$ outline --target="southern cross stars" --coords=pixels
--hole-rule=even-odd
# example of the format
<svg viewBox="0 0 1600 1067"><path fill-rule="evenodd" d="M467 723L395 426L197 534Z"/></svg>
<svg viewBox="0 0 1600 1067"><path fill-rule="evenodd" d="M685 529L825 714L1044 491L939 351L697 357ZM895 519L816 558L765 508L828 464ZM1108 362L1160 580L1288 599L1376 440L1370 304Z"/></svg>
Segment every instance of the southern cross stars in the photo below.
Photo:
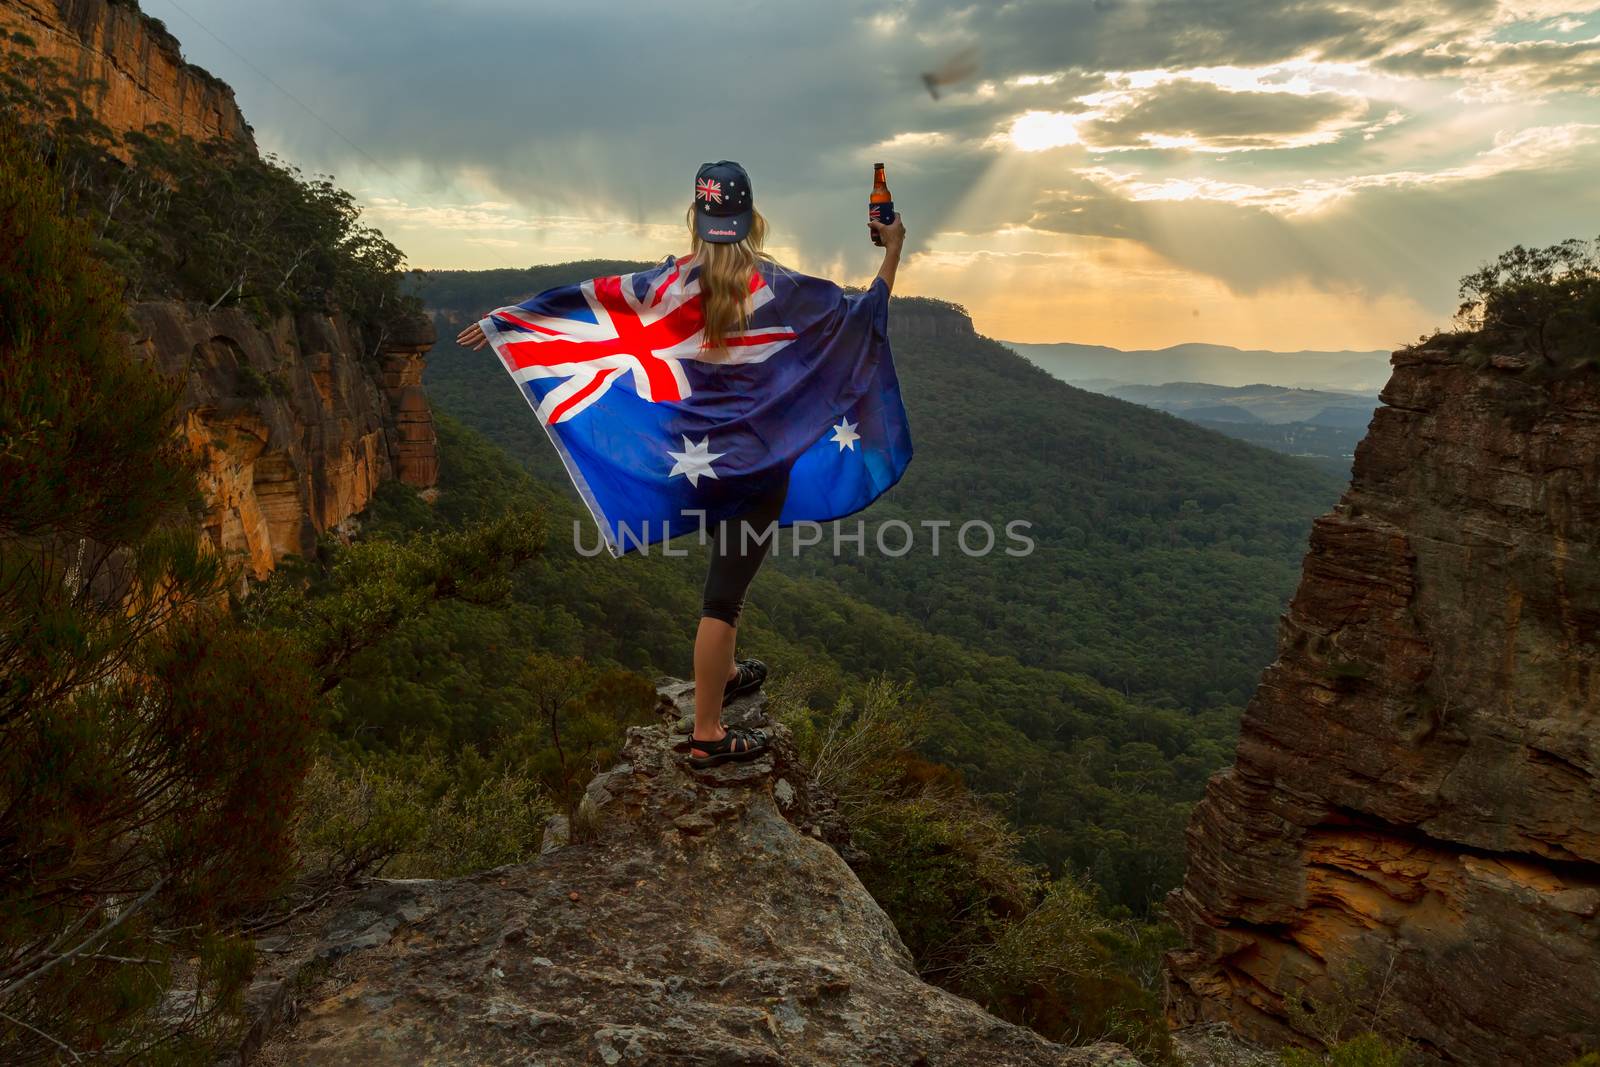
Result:
<svg viewBox="0 0 1600 1067"><path fill-rule="evenodd" d="M721 457L725 453L709 453L709 436L694 444L686 435L682 437L685 451L679 452L669 451L668 455L676 461L669 474L669 478L681 474L687 478L693 487L698 488L698 480L702 475L714 479L718 477L711 465L713 461Z"/></svg>
<svg viewBox="0 0 1600 1067"><path fill-rule="evenodd" d="M833 427L834 435L831 440L837 443L841 452L847 448L854 450L855 442L861 438L855 431L858 425L850 422L847 418L843 418L840 423Z"/></svg>

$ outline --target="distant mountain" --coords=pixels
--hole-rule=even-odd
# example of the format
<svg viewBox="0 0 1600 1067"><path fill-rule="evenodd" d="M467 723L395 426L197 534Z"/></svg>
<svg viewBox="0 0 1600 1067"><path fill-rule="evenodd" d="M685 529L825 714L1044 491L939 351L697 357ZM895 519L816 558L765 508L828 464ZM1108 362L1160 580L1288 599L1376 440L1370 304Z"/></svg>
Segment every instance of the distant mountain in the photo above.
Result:
<svg viewBox="0 0 1600 1067"><path fill-rule="evenodd" d="M1196 420L1259 422L1278 424L1302 422L1364 429L1378 401L1375 393L1340 392L1260 384L1230 386L1191 382L1174 382L1157 385L1115 383L1099 379L1093 384L1076 380L1070 384Z"/></svg>
<svg viewBox="0 0 1600 1067"><path fill-rule="evenodd" d="M1069 383L1089 390L1165 411L1207 428L1274 450L1313 460L1329 471L1346 477L1356 444L1365 432L1378 401L1376 395L1260 384L1230 386L1188 381L1153 385L1131 384L1100 378Z"/></svg>
<svg viewBox="0 0 1600 1067"><path fill-rule="evenodd" d="M1136 698L1202 710L1242 699L1269 660L1275 622L1303 551L1309 520L1335 499L1349 472L1297 462L1198 428L1194 422L1063 383L1013 350L975 333L970 319L949 304L897 296L891 310L891 332L918 455L903 481L866 514L867 522L953 521L937 554L925 535L906 556L811 551L774 560L774 570L820 578L854 597L985 653L1014 656L1026 666L1077 673ZM463 353L444 339L431 353L426 378L434 402L507 448L543 480L562 488L569 482L530 413L508 400L503 371L481 353ZM469 316L559 283L622 267L591 261L516 271L431 272L418 289L447 339ZM952 541L953 530L970 519L1029 522L1038 547L1027 557L968 558ZM1306 405L1306 415L1339 401L1344 394L1325 393ZM879 669L882 655L849 661L849 667ZM837 650L857 640L842 630L828 639Z"/></svg>
<svg viewBox="0 0 1600 1067"><path fill-rule="evenodd" d="M1266 421L1244 406L1223 403L1221 404L1197 405L1175 413L1197 422L1211 421L1260 424Z"/></svg>
<svg viewBox="0 0 1600 1067"><path fill-rule="evenodd" d="M1107 346L1066 343L1038 344L1005 342L1009 347L1060 379L1082 385L1087 380L1102 378L1125 384L1158 384L1182 381L1237 386L1266 382L1291 387L1377 393L1389 376L1388 351L1314 351L1280 352L1264 350L1244 350L1224 345L1185 343L1158 350L1121 350Z"/></svg>

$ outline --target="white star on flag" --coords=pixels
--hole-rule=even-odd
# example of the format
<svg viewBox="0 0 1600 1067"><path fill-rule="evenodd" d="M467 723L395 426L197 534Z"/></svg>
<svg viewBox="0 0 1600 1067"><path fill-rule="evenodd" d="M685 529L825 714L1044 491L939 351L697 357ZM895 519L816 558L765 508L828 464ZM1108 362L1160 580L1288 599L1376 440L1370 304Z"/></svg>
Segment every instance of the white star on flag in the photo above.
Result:
<svg viewBox="0 0 1600 1067"><path fill-rule="evenodd" d="M838 444L841 452L847 448L853 450L856 441L860 439L860 435L854 432L859 424L853 424L845 417L841 422L833 427L834 433L832 440Z"/></svg>
<svg viewBox="0 0 1600 1067"><path fill-rule="evenodd" d="M669 451L668 455L676 461L669 474L669 478L681 474L687 478L693 487L698 488L698 478L703 475L714 479L718 477L711 465L712 461L721 457L725 453L709 453L709 436L698 443L692 443L687 436L683 436L684 452Z"/></svg>

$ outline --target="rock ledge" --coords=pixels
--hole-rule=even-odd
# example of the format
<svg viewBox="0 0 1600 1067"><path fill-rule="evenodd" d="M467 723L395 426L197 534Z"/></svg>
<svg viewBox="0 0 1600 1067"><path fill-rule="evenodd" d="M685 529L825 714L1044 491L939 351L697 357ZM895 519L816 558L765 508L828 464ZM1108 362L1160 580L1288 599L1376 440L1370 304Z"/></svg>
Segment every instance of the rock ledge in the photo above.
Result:
<svg viewBox="0 0 1600 1067"><path fill-rule="evenodd" d="M686 763L686 684L664 686L664 725L631 728L619 763L592 781L587 796L597 815L592 840L549 847L535 862L448 881L383 882L345 901L309 928L299 958L322 960L315 982L278 975L278 985L303 989L276 1010L293 1016L261 1051L259 1061L280 1064L875 1064L1096 1065L1137 1067L1138 1060L1116 1045L1068 1048L998 1019L968 1000L921 981L897 932L834 847L850 847L830 798L803 773L786 727L766 721L762 697L739 701L726 712L727 722L760 721L774 737L773 752L760 759L693 773Z"/></svg>

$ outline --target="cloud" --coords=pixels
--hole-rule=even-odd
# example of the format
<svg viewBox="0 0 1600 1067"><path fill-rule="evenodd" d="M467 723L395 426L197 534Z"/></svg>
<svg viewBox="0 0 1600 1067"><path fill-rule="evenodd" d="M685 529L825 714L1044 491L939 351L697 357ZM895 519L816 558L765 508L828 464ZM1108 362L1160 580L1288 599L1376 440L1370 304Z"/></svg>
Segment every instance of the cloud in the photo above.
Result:
<svg viewBox="0 0 1600 1067"><path fill-rule="evenodd" d="M1336 290L1407 293L1425 306L1447 307L1460 274L1513 243L1545 243L1573 235L1574 219L1592 219L1600 209L1600 194L1590 177L1600 165L1600 125L1573 124L1506 132L1464 164L1434 172L1406 171L1358 175L1316 183L1269 188L1242 183L1155 181L1102 169L1081 169L1040 199L1025 223L1029 228L1066 234L1119 238L1148 247L1174 264L1218 278L1238 293L1260 292L1293 281L1307 281ZM1561 204L1561 213L1547 211L1548 204Z"/></svg>
<svg viewBox="0 0 1600 1067"><path fill-rule="evenodd" d="M1225 88L1209 82L1180 77L1143 88L1107 92L1081 101L1091 106L1090 115L1077 125L1083 145L1103 150L1161 147L1216 152L1308 146L1328 142L1365 122L1368 106L1364 98L1348 93L1238 90Z"/></svg>
<svg viewBox="0 0 1600 1067"><path fill-rule="evenodd" d="M745 162L779 245L805 269L861 275L876 254L858 224L874 160L884 160L915 251L934 246L942 232L1000 233L1007 225L1131 242L1246 292L1291 276L1319 284L1425 293L1445 307L1451 279L1509 243L1565 233L1595 202L1574 161L1594 159L1584 128L1596 123L1596 0L1019 0L998 5L958 0L814 0L806 6L615 0L602 13L552 0L461 0L446 7L414 0L283 0L268 6L213 0L141 0L180 36L191 56L231 81L263 144L315 171L358 173L374 220L425 263L466 261L453 244L520 254L584 247L647 258L682 249L682 211L697 164L724 156ZM973 48L975 75L931 99L920 74ZM248 57L248 67L188 21L187 12ZM253 65L305 102L337 135L256 74ZM1514 130L1500 147L1488 140L1495 129Z"/></svg>
<svg viewBox="0 0 1600 1067"><path fill-rule="evenodd" d="M1376 65L1385 72L1425 78L1450 77L1466 82L1468 99L1508 99L1519 95L1564 92L1600 95L1600 37L1576 41L1534 40L1507 43L1483 40L1457 41L1431 49L1385 57Z"/></svg>

